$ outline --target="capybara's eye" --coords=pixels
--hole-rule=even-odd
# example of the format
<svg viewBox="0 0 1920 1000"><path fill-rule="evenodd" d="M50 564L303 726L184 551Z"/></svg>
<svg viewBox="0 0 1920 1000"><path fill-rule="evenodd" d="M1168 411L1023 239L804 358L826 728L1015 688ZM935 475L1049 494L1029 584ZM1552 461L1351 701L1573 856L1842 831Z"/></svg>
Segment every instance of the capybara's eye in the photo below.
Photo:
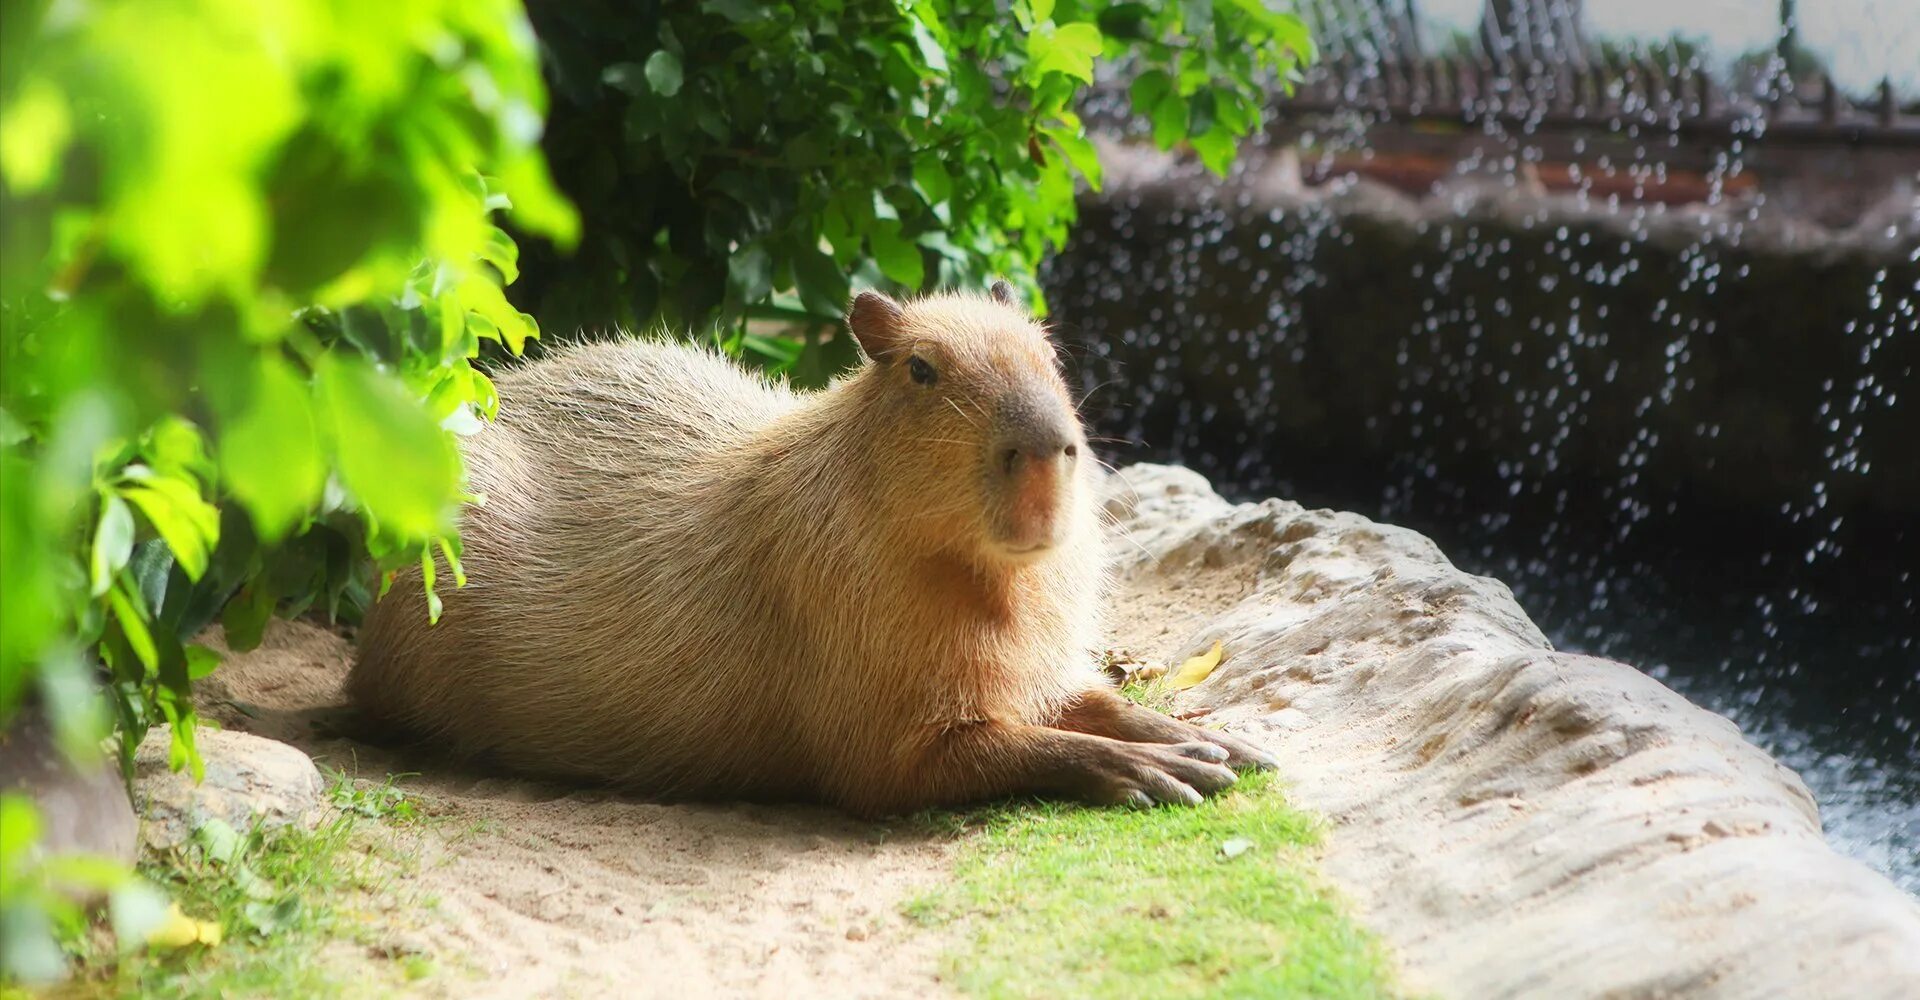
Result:
<svg viewBox="0 0 1920 1000"><path fill-rule="evenodd" d="M908 365L910 375L915 383L925 386L933 385L937 380L937 373L931 364L917 356L910 359Z"/></svg>

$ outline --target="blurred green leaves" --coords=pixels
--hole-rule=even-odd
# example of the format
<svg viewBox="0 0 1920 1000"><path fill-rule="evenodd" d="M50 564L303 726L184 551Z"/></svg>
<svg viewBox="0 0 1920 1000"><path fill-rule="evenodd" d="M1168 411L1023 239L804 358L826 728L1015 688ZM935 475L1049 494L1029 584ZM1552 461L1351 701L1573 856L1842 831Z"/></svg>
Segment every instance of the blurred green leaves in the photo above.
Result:
<svg viewBox="0 0 1920 1000"><path fill-rule="evenodd" d="M378 530L405 538L435 538L451 530L453 505L459 484L458 460L451 441L403 384L375 370L361 359L332 355L324 358L318 372L319 394L342 483L359 499Z"/></svg>
<svg viewBox="0 0 1920 1000"><path fill-rule="evenodd" d="M1080 0L840 0L824 2L530 0L556 97L546 144L558 181L581 205L586 224L577 252L563 259L538 243L527 245L520 299L550 329L660 326L723 335L725 343L803 381L823 379L856 355L833 335L852 283L905 288L984 286L994 276L1011 276L1038 305L1033 269L1074 222L1076 183L1100 184L1098 156L1074 107L1107 66L1120 80L1139 75L1132 102L1162 147L1187 146L1216 172L1228 169L1236 141L1261 127L1259 110L1312 51L1301 21L1254 0L1151 4ZM780 324L746 331L756 318Z"/></svg>
<svg viewBox="0 0 1920 1000"><path fill-rule="evenodd" d="M321 447L311 390L305 378L285 358L263 353L253 366L251 390L226 420L220 453L220 472L230 494L249 511L257 537L265 544L277 543L311 510L324 485L329 465Z"/></svg>
<svg viewBox="0 0 1920 1000"><path fill-rule="evenodd" d="M31 695L47 705L67 746L85 746L103 736L88 681L105 688L126 761L148 725L172 722L174 765L196 767L190 687L218 658L186 640L219 617L236 649L255 643L272 614L352 612L381 587L384 574L433 552L457 555L453 515L464 494L453 430L471 431L498 406L491 382L471 364L487 347L516 354L538 329L503 293L520 274L520 252L499 219L564 248L577 237L577 217L549 180L539 144L546 99L531 29L513 0L387 0L376 11L352 0L59 4L5 0L0 22L0 438L0 729ZM645 75L662 88L680 69L664 64Z"/></svg>

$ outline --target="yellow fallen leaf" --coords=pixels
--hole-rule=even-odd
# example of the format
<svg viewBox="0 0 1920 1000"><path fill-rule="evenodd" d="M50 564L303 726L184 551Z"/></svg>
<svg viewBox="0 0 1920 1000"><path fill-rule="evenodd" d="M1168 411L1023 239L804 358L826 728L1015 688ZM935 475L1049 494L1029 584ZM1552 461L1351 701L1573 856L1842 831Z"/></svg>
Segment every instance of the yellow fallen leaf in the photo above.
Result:
<svg viewBox="0 0 1920 1000"><path fill-rule="evenodd" d="M1213 672L1220 662L1223 654L1223 643L1217 640L1206 653L1186 659L1174 674L1170 685L1177 690L1190 688L1204 681Z"/></svg>
<svg viewBox="0 0 1920 1000"><path fill-rule="evenodd" d="M183 948L197 943L212 946L220 944L223 938L223 927L218 922L197 920L185 915L177 902L171 905L166 915L148 936L147 943L153 946L166 949Z"/></svg>

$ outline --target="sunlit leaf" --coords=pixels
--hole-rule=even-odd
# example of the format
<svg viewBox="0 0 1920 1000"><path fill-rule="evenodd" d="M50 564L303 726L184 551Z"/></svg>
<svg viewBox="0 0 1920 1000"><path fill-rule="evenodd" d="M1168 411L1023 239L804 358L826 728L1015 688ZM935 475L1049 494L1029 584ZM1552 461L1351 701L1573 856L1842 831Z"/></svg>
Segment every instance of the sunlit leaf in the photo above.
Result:
<svg viewBox="0 0 1920 1000"><path fill-rule="evenodd" d="M1051 28L1040 26L1028 39L1029 73L1036 78L1048 72L1056 72L1090 83L1093 78L1093 60L1100 53L1103 42L1098 26L1090 23L1078 22Z"/></svg>
<svg viewBox="0 0 1920 1000"><path fill-rule="evenodd" d="M428 538L440 534L451 520L451 500L458 485L458 464L450 441L399 382L358 360L329 354L317 369L322 415L342 481L385 532L404 538Z"/></svg>
<svg viewBox="0 0 1920 1000"><path fill-rule="evenodd" d="M210 550L219 538L218 511L202 498L194 486L180 479L130 467L127 471L125 483L118 488L121 496L138 508L171 549L177 563L190 579L197 580L205 572Z"/></svg>
<svg viewBox="0 0 1920 1000"><path fill-rule="evenodd" d="M1154 105L1150 115L1152 126L1152 137L1155 144L1162 149L1169 148L1188 134L1188 103L1177 91L1167 90Z"/></svg>
<svg viewBox="0 0 1920 1000"><path fill-rule="evenodd" d="M672 53L663 49L655 52L647 59L644 70L647 81L655 93L663 97L672 97L679 93L683 82L682 68L679 59Z"/></svg>
<svg viewBox="0 0 1920 1000"><path fill-rule="evenodd" d="M432 549L422 549L420 560L423 592L428 605L428 624L437 624L440 619L444 604L436 591L436 571Z"/></svg>
<svg viewBox="0 0 1920 1000"><path fill-rule="evenodd" d="M1174 671L1170 681L1171 686L1176 689L1187 689L1196 686L1212 674L1222 659L1223 653L1223 642L1215 641L1207 652L1187 659Z"/></svg>
<svg viewBox="0 0 1920 1000"><path fill-rule="evenodd" d="M37 192L55 178L57 167L71 137L71 124L66 101L57 88L45 80L36 78L27 82L8 106L0 109L0 175L12 191L22 195Z"/></svg>
<svg viewBox="0 0 1920 1000"><path fill-rule="evenodd" d="M150 672L159 667L159 654L147 622L147 615L134 599L130 599L121 586L117 585L109 589L107 596L109 604L129 646L141 664Z"/></svg>
<svg viewBox="0 0 1920 1000"><path fill-rule="evenodd" d="M175 950L196 945L212 947L221 944L223 937L223 929L220 923L213 921L203 921L187 916L177 902L170 905L165 915L147 935L147 944L154 948L164 950Z"/></svg>
<svg viewBox="0 0 1920 1000"><path fill-rule="evenodd" d="M320 495L327 471L312 406L309 386L285 361L269 356L261 359L248 407L225 422L220 441L220 462L223 481L246 510L261 540L270 544L278 541L303 518Z"/></svg>
<svg viewBox="0 0 1920 1000"><path fill-rule="evenodd" d="M119 496L109 493L102 496L101 515L94 535L91 564L91 593L96 597L104 595L113 582L114 577L128 562L132 552L135 526L131 510Z"/></svg>
<svg viewBox="0 0 1920 1000"><path fill-rule="evenodd" d="M1066 129L1049 129L1047 134L1066 156L1069 162L1085 177L1092 188L1097 191L1102 187L1102 168L1096 149L1090 141L1074 131Z"/></svg>
<svg viewBox="0 0 1920 1000"><path fill-rule="evenodd" d="M198 644L186 646L185 651L190 678L197 680L210 675L222 661L221 655L212 649Z"/></svg>

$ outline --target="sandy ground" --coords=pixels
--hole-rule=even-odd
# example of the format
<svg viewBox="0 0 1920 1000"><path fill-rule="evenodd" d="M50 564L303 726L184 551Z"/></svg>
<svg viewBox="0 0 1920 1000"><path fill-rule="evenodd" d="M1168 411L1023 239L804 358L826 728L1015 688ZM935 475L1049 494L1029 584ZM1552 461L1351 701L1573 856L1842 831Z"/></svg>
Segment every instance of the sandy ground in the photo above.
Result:
<svg viewBox="0 0 1920 1000"><path fill-rule="evenodd" d="M953 843L919 832L865 823L823 809L737 804L659 804L600 789L580 789L482 774L430 756L360 743L334 735L353 647L345 637L310 623L275 621L260 648L228 660L195 690L203 715L225 726L293 743L322 764L377 784L393 773L432 819L402 836L420 863L399 887L404 899L434 900L432 909L394 920L393 949L429 953L444 971L421 986L422 993L464 997L938 997L950 994L936 975L946 941L939 931L917 927L900 916L900 904L932 888L947 872ZM1162 663L1187 655L1199 627L1249 595L1255 581L1219 567L1189 567L1177 576L1144 573L1122 581L1112 608L1113 644ZM217 629L201 639L225 651Z"/></svg>
<svg viewBox="0 0 1920 1000"><path fill-rule="evenodd" d="M433 901L432 909L393 921L393 948L430 953L443 971L420 988L427 994L466 997L931 997L947 993L935 976L942 938L902 919L899 904L932 887L948 868L949 843L818 809L737 804L656 804L605 790L572 788L480 775L439 760L337 738L328 728L351 657L351 645L336 633L301 622L276 622L260 648L229 660L196 690L203 714L225 726L293 743L323 764L377 783L394 772L431 819L403 835L420 860L399 887L407 899ZM220 646L218 631L202 640Z"/></svg>

